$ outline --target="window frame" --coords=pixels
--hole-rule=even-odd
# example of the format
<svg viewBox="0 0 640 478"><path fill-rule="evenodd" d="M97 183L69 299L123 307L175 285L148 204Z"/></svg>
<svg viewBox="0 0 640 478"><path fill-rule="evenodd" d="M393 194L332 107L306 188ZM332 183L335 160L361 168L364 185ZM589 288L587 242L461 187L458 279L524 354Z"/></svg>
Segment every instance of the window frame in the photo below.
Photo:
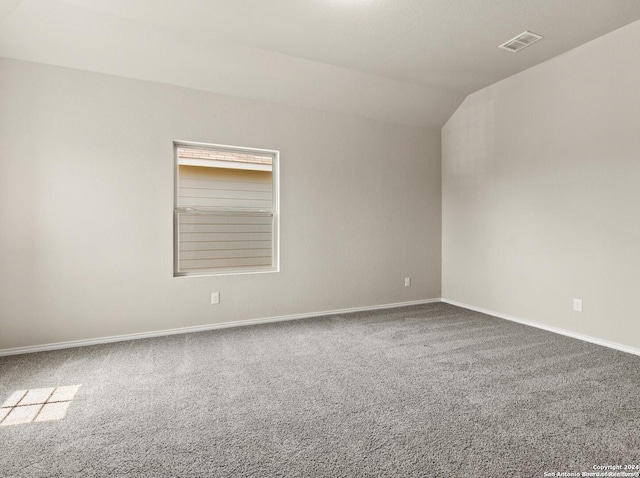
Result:
<svg viewBox="0 0 640 478"><path fill-rule="evenodd" d="M280 272L280 239L279 174L280 152L275 150L198 142L178 140L173 140L174 169L173 214L173 277L191 277L257 274ZM197 213L198 209L180 207L178 203L179 197L179 162L178 151L180 147L233 152L237 153L262 154L272 156L272 207L271 211L272 217L272 265L265 267L236 267L218 270L203 270L199 272L179 270L179 229L178 214L188 212ZM218 210L202 211L206 213L218 212L223 214L236 212L241 213L251 213L252 211L242 210L231 208L222 208Z"/></svg>

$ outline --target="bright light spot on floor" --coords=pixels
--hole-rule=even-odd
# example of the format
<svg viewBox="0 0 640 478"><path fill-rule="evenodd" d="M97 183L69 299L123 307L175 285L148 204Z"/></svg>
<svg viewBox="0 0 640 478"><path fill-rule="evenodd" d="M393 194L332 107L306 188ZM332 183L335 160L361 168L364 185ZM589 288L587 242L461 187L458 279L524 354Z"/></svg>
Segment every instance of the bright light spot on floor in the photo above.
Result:
<svg viewBox="0 0 640 478"><path fill-rule="evenodd" d="M37 415L42 405L29 405L25 406L18 406L14 407L0 425L4 426L13 425L23 424L32 422Z"/></svg>
<svg viewBox="0 0 640 478"><path fill-rule="evenodd" d="M39 414L34 420L35 422L46 421L61 420L65 415L68 408L71 402L67 401L63 402L50 403L44 404Z"/></svg>
<svg viewBox="0 0 640 478"><path fill-rule="evenodd" d="M72 401L80 386L79 384L74 386L69 386L57 387L48 402L53 402Z"/></svg>
<svg viewBox="0 0 640 478"><path fill-rule="evenodd" d="M24 424L34 422L50 421L63 419L70 404L81 385L54 387L26 390L20 390L15 392L4 402L0 408L0 426L4 426Z"/></svg>
<svg viewBox="0 0 640 478"><path fill-rule="evenodd" d="M56 388L43 388L41 389L35 389L27 391L26 395L20 400L19 405L32 405L45 403L51 395Z"/></svg>
<svg viewBox="0 0 640 478"><path fill-rule="evenodd" d="M20 391L16 391L3 403L2 408L7 407L12 407L17 405L20 400L24 397L27 392L26 390L18 390Z"/></svg>

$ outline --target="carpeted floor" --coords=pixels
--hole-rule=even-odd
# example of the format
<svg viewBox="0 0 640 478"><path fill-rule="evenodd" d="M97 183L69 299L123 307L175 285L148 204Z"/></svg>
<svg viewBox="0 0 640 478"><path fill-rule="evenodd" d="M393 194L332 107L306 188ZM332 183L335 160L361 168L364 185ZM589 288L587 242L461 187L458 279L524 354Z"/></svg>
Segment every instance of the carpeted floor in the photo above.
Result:
<svg viewBox="0 0 640 478"><path fill-rule="evenodd" d="M417 476L463 477L542 476L546 473L593 471L594 465L640 464L640 357L630 355L444 304L437 304L350 314L0 358L0 405L16 390L81 384L63 419L0 427L0 477L124 476L129 477L286 477Z"/></svg>

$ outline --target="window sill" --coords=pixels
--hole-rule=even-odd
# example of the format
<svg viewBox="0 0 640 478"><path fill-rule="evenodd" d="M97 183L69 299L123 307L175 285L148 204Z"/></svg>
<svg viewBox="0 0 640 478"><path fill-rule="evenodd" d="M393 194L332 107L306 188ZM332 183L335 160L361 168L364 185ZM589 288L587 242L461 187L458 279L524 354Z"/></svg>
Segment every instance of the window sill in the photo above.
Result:
<svg viewBox="0 0 640 478"><path fill-rule="evenodd" d="M237 269L233 270L217 271L189 272L182 272L174 273L173 278L193 277L207 277L218 276L241 275L255 274L276 273L280 272L280 268L266 268L264 269L253 269L241 270Z"/></svg>

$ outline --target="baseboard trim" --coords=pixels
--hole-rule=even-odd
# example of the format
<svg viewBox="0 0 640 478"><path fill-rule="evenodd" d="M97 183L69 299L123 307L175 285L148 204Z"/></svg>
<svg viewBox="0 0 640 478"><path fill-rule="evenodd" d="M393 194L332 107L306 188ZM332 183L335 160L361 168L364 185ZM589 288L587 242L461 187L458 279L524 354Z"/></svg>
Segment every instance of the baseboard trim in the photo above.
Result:
<svg viewBox="0 0 640 478"><path fill-rule="evenodd" d="M442 298L442 302L452 305L489 315L499 318L541 329L558 334L606 347L631 354L640 356L640 349L594 337L563 329L520 318L467 304L453 300Z"/></svg>
<svg viewBox="0 0 640 478"><path fill-rule="evenodd" d="M359 307L322 311L246 320L177 328L146 332L103 337L91 339L60 342L31 346L0 349L0 357L5 356L40 352L102 344L181 334L252 325L286 321L340 314L403 307L441 302L440 298Z"/></svg>

